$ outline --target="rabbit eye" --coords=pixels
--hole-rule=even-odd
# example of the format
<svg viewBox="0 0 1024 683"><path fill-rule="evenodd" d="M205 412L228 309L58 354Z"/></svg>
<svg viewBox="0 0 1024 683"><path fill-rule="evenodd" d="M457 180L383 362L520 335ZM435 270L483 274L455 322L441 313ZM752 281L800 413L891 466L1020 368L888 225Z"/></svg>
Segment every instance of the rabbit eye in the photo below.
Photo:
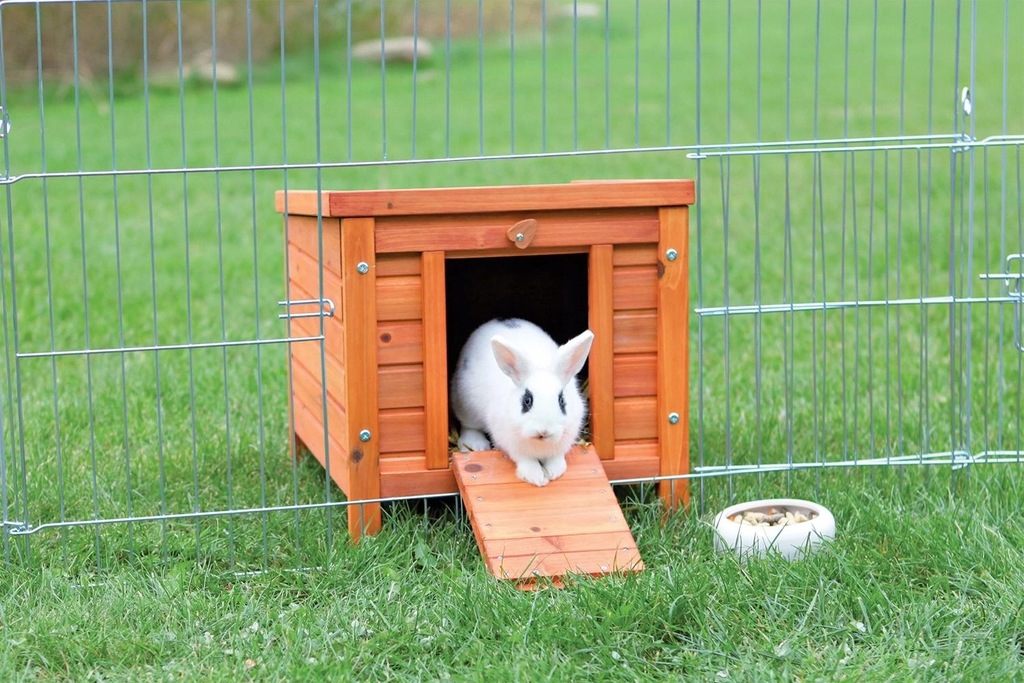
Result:
<svg viewBox="0 0 1024 683"><path fill-rule="evenodd" d="M521 398L522 412L525 413L531 410L533 403L533 395L531 391L527 389L524 393Z"/></svg>
<svg viewBox="0 0 1024 683"><path fill-rule="evenodd" d="M563 415L566 414L566 403L563 392L560 392L558 396L558 404L561 411Z"/></svg>

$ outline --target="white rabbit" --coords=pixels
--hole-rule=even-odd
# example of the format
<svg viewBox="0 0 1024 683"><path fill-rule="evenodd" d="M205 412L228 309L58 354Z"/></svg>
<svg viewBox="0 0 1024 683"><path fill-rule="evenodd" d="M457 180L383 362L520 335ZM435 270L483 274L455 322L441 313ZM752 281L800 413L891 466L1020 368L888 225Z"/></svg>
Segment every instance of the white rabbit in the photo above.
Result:
<svg viewBox="0 0 1024 683"><path fill-rule="evenodd" d="M461 426L458 446L462 452L491 449L491 441L515 462L517 477L531 484L542 487L566 472L565 455L578 438L587 409L578 389L575 376L587 360L594 334L588 329L560 347L548 334L535 324L521 319L493 319L477 328L467 340L461 352L451 385L450 398L453 411Z"/></svg>

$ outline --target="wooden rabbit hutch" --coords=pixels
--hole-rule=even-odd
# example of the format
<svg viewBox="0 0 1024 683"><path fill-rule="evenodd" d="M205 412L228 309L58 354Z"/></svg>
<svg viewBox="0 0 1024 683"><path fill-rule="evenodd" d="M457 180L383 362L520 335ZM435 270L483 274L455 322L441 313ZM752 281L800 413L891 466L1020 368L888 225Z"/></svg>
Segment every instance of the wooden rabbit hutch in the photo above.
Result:
<svg viewBox="0 0 1024 683"><path fill-rule="evenodd" d="M291 317L291 336L319 337L323 325L324 358L316 341L290 344L291 419L297 441L317 457L350 501L458 492L449 449L448 373L466 337L477 325L493 317L516 316L535 320L561 343L589 326L596 336L582 377L588 384L590 412L589 439L610 480L681 474L688 471L688 206L694 202L694 182L683 180L577 182L557 185L366 191L279 191L276 208L286 216L288 300L320 300L321 282L325 316ZM349 532L355 537L381 529L380 505L372 503L349 507ZM685 480L660 483L660 493L671 508L689 501Z"/></svg>

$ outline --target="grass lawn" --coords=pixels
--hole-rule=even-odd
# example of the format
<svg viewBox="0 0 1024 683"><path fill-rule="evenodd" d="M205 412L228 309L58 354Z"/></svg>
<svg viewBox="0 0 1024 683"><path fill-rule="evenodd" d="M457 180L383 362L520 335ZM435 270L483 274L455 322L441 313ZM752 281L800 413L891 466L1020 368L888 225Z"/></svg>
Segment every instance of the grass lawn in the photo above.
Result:
<svg viewBox="0 0 1024 683"><path fill-rule="evenodd" d="M218 88L125 77L81 86L7 87L3 105L11 120L2 211L4 519L29 523L36 533L4 536L5 567L0 572L0 677L4 680L322 679L495 680L1011 680L1024 677L1024 537L1020 523L1024 356L1014 346L1014 309L1006 303L863 304L890 300L998 296L999 286L978 279L1024 248L1020 147L991 147L967 153L925 148L689 160L684 151L588 152L769 140L966 133L978 137L1024 131L1024 46L1012 38L1024 24L1024 4L1011 0L958 8L951 3L716 3L614 2L609 20L550 20L545 26L437 45L433 62L415 66L347 64L338 40L248 69L242 86ZM397 503L386 508L385 532L354 547L345 541L344 510L320 506L343 498L314 461L288 457L286 344L288 326L277 318L283 283L282 224L272 205L275 190L505 184L644 177L693 177L699 188L690 253L693 318L692 461L696 466L840 462L957 452L1018 460L1006 465L844 468L702 479L694 484L694 508L664 522L650 487L622 487L619 494L648 569L636 577L576 581L568 590L521 593L488 577L461 509L439 503ZM771 558L742 564L711 551L710 516L733 500L781 494L816 498L835 512L840 536L827 549L798 564ZM102 526L66 526L65 522L271 507L287 511ZM832 309L725 316L722 307L824 302ZM973 83L975 115L963 119L957 97L964 83Z"/></svg>

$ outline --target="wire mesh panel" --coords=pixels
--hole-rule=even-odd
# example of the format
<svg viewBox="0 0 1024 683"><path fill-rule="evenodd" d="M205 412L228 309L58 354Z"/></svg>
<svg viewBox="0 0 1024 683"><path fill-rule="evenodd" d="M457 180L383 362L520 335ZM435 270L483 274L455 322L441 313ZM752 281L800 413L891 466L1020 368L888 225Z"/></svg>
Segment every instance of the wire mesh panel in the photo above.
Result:
<svg viewBox="0 0 1024 683"><path fill-rule="evenodd" d="M699 160L701 231L698 237L699 360L704 386L698 397L698 438L702 473L778 469L946 463L956 466L997 457L1019 462L1021 376L1014 337L1015 279L994 277L1003 291L980 288L979 276L1020 250L1017 168L1010 161L1020 150L1019 124L1010 113L1020 93L1008 85L1020 71L1022 58L1004 31L1019 21L1017 6L904 3L790 4L782 14L728 3L701 11L703 30L726 39L715 46L716 59L702 59L702 109L731 112L698 128L702 140L713 139L690 157ZM991 409L1001 416L979 432L977 418ZM987 108L973 98L971 92L986 92ZM991 198L981 207L979 199L999 196L998 219ZM707 88L705 78L727 87ZM979 344L991 356L978 358Z"/></svg>
<svg viewBox="0 0 1024 683"><path fill-rule="evenodd" d="M590 178L684 177L698 180L691 241L691 477L701 481L697 506L735 496L737 486L798 493L864 464L884 477L897 466L929 464L949 468L1022 460L1024 229L1021 148L1024 131L1024 7L1018 2L721 2L521 0L281 0L80 2L0 2L0 104L3 108L3 377L0 467L6 560L44 557L70 568L98 569L117 561L196 559L241 570L312 564L345 533L337 519L345 498L317 462L295 457L289 421L289 345L309 345L325 364L323 324L334 313L322 286L305 301L286 301L286 236L274 204L275 191L538 183Z"/></svg>

